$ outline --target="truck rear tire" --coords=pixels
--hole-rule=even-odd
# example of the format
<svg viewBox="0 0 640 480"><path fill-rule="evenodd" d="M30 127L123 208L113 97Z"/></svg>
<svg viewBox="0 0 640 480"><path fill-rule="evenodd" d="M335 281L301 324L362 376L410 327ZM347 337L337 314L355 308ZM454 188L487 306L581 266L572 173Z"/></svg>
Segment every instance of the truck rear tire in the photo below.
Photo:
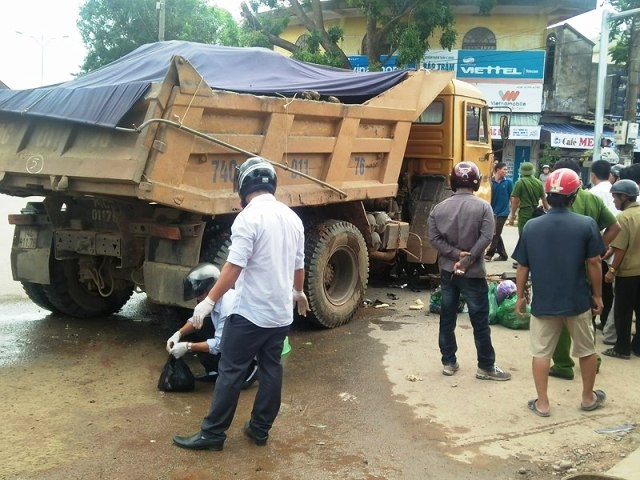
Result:
<svg viewBox="0 0 640 480"><path fill-rule="evenodd" d="M133 282L115 281L114 289L109 296L104 297L94 290L88 289L79 279L78 274L79 266L76 259L52 261L50 269L51 275L51 285L42 285L48 301L61 313L78 318L105 316L117 312L127 303L133 292L134 287Z"/></svg>
<svg viewBox="0 0 640 480"><path fill-rule="evenodd" d="M25 292L31 301L38 306L55 314L60 313L48 299L44 289L45 285L29 282L22 281L21 283Z"/></svg>
<svg viewBox="0 0 640 480"><path fill-rule="evenodd" d="M336 220L329 220L311 227L306 233L305 258L306 267L305 286L311 310L306 318L317 325L327 328L333 328L349 322L363 302L368 280L369 262L365 240L359 230L352 223Z"/></svg>

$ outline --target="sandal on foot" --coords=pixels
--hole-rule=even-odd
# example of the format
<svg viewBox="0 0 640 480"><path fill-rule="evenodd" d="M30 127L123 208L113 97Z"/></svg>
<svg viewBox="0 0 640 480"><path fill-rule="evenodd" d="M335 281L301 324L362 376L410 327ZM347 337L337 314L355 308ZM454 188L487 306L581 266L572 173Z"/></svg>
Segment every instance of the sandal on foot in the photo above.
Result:
<svg viewBox="0 0 640 480"><path fill-rule="evenodd" d="M549 411L545 412L540 411L537 407L537 399L533 399L533 400L528 401L528 408L535 414L541 417L547 417L551 416Z"/></svg>
<svg viewBox="0 0 640 480"><path fill-rule="evenodd" d="M615 348L611 348L602 352L602 354L610 357L629 360L630 359L630 355L628 355L622 354L616 351Z"/></svg>
<svg viewBox="0 0 640 480"><path fill-rule="evenodd" d="M606 398L606 393L602 390L595 390L593 393L595 394L596 398L594 402L591 405L585 406L581 404L581 410L586 411L593 411L597 409L602 407Z"/></svg>

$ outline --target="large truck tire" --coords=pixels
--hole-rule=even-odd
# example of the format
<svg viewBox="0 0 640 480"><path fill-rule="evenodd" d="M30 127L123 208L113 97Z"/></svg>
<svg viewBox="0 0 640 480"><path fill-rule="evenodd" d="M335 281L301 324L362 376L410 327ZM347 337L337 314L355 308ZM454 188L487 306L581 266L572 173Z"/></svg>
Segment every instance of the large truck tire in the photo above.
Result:
<svg viewBox="0 0 640 480"><path fill-rule="evenodd" d="M23 281L21 283L25 292L31 301L38 306L55 314L61 313L48 299L44 289L45 286L40 284L29 282Z"/></svg>
<svg viewBox="0 0 640 480"><path fill-rule="evenodd" d="M369 262L365 240L359 230L352 223L336 220L329 220L311 227L306 233L305 256L306 269L305 288L311 309L306 318L317 325L327 328L333 328L349 322L363 302L368 280Z"/></svg>
<svg viewBox="0 0 640 480"><path fill-rule="evenodd" d="M50 304L61 313L71 316L82 318L109 315L118 311L125 305L133 293L134 287L133 282L116 281L113 290L110 295L105 297L93 289L89 289L79 280L78 271L79 267L77 259L59 260L53 260L50 267L51 279L51 284L41 286Z"/></svg>
<svg viewBox="0 0 640 480"><path fill-rule="evenodd" d="M227 259L231 242L230 238L231 236L230 227L215 224L207 227L203 236L203 240L200 255L200 262L206 262L211 263L221 270Z"/></svg>

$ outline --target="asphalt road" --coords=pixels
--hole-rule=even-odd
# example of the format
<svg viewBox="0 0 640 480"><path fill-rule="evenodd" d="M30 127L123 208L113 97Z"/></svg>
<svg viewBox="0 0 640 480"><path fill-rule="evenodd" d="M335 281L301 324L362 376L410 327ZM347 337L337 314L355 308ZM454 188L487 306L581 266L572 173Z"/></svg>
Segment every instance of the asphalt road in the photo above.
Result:
<svg viewBox="0 0 640 480"><path fill-rule="evenodd" d="M346 479L435 479L440 480L551 479L569 471L605 471L639 445L638 433L596 433L598 429L639 422L637 372L640 362L606 359L596 385L610 395L605 409L587 414L578 409L580 381L550 380L553 416L547 419L532 416L525 403L533 394L527 332L497 326L492 329L499 364L515 375L511 382L498 383L476 380L473 340L467 314L459 315L458 337L461 369L453 378L441 375L437 338L438 316L409 308L419 300L429 305L429 291L425 283L415 292L399 278L368 289L367 298L388 302L388 308L364 307L350 324L333 330L317 330L303 323L294 325L289 337L293 351L286 357L282 407L267 447L257 447L244 438L240 429L250 413L255 388L242 393L238 410L223 452L191 452L176 448L171 442L172 435L194 433L209 406L212 386L200 385L191 393L164 394L155 385L167 356L163 344L185 318L175 313L150 311L142 294L136 295L120 314L88 321L51 315L30 303L6 277L8 262L2 262L3 294L0 299L0 394L3 404L0 443L0 479L8 479ZM489 264L491 274L510 269L511 261ZM0 222L0 237L5 243L12 230ZM509 245L515 244L515 227L506 230ZM190 358L193 371L200 372L196 359Z"/></svg>

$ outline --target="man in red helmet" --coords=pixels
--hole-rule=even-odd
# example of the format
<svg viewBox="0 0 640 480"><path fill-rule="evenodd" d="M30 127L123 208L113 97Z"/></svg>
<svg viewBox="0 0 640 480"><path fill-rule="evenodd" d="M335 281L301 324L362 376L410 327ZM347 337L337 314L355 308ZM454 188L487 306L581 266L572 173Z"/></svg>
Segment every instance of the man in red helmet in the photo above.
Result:
<svg viewBox="0 0 640 480"><path fill-rule="evenodd" d="M467 302L477 353L477 365L476 378L484 380L505 381L511 379L511 374L504 371L495 365L495 353L491 340L491 333L488 318L489 311L488 290L484 260L484 251L492 240L494 231L494 219L491 204L473 195L480 185L481 176L477 166L471 162L460 162L454 166L450 176L450 183L454 194L434 207L430 214L428 223L429 237L432 244L438 251L442 296L439 330L439 344L444 375L451 376L460 368L456 358L457 346L455 332L458 302L461 294Z"/></svg>
<svg viewBox="0 0 640 480"><path fill-rule="evenodd" d="M581 410L592 411L602 406L606 397L603 390L593 390L597 366L591 317L600 313L603 306L601 284L601 264L600 255L605 248L596 223L592 218L571 212L570 208L581 186L580 177L571 169L561 168L552 172L546 182L547 201L551 207L549 214L530 220L525 226L512 257L519 263L516 273L517 295L516 311L524 313L528 300L525 295L527 279L531 273L533 296L530 326L530 346L532 354L532 369L537 398L528 402L529 409L538 416L546 417L550 415L549 399L547 393L550 361L564 325L568 328L573 344L573 355L579 358L582 376Z"/></svg>

